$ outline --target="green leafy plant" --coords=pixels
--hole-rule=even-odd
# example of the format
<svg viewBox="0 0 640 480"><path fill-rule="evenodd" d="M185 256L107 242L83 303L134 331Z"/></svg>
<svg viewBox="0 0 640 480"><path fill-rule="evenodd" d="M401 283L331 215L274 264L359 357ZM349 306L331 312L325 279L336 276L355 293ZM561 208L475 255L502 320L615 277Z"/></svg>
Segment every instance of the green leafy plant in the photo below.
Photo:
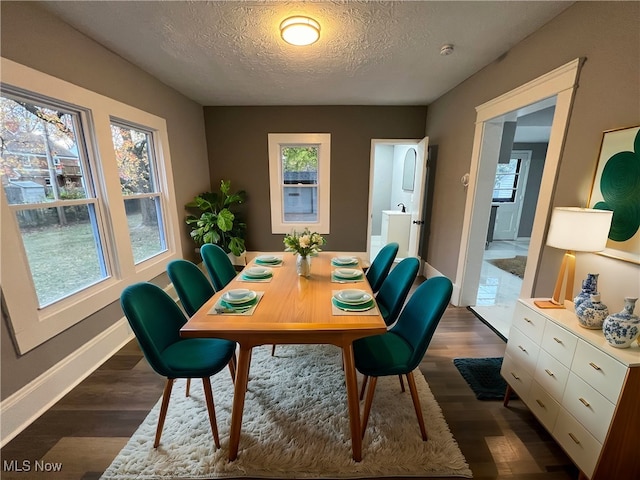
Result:
<svg viewBox="0 0 640 480"><path fill-rule="evenodd" d="M237 256L241 255L245 250L245 238L247 225L238 218L236 213L232 211L233 207L243 203L246 199L247 193L243 190L233 193L231 191L231 181L221 180L219 192L206 192L197 196L184 207L193 213L187 216L186 222L191 228L190 235L199 246L208 243L218 244L226 253L230 252Z"/></svg>

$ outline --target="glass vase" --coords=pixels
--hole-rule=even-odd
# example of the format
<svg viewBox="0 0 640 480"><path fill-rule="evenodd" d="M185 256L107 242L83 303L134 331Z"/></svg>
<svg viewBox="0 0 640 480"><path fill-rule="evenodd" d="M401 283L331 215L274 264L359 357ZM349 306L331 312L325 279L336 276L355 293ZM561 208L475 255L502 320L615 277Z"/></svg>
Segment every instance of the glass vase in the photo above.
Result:
<svg viewBox="0 0 640 480"><path fill-rule="evenodd" d="M311 257L309 256L298 255L296 261L296 267L298 275L306 278L310 277L311 269Z"/></svg>

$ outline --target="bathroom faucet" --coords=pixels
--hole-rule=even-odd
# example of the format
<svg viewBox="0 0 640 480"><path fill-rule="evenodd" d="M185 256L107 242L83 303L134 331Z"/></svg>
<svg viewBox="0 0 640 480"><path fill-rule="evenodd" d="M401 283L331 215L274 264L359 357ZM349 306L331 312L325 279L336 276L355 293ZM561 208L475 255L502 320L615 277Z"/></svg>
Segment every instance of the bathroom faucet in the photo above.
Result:
<svg viewBox="0 0 640 480"><path fill-rule="evenodd" d="M402 203L400 203L396 206L400 206L403 208L401 209L402 213L406 213L406 208L404 204Z"/></svg>

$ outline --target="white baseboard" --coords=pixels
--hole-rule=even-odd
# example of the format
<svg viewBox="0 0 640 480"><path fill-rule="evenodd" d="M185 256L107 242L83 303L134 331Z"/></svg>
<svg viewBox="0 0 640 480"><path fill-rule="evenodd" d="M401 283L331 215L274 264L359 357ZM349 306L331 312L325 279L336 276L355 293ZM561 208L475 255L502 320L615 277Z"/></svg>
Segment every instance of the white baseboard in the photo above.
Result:
<svg viewBox="0 0 640 480"><path fill-rule="evenodd" d="M133 333L126 319L122 318L117 322L57 364L53 366L30 383L0 403L0 428L1 434L0 447L2 447L16 436L95 370L134 337Z"/></svg>
<svg viewBox="0 0 640 480"><path fill-rule="evenodd" d="M127 320L123 317L105 330L32 381L0 403L0 449L27 427L125 345L135 337ZM176 296L174 286L170 284L163 289L175 300Z"/></svg>

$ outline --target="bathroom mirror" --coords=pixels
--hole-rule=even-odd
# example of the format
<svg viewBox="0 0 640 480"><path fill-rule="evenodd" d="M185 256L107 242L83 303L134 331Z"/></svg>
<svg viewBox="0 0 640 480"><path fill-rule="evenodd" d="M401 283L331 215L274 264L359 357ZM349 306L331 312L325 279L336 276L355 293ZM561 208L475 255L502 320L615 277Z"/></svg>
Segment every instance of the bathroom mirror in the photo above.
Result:
<svg viewBox="0 0 640 480"><path fill-rule="evenodd" d="M415 148L409 148L405 155L403 173L402 185L402 189L406 191L414 191L414 179L415 175L416 163L417 154Z"/></svg>

